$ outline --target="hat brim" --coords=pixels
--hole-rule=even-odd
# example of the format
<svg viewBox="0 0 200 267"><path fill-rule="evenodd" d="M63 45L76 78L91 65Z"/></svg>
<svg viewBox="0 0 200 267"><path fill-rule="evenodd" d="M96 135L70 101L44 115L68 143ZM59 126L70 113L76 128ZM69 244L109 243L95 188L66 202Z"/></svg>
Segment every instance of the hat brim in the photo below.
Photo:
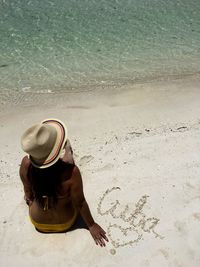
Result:
<svg viewBox="0 0 200 267"><path fill-rule="evenodd" d="M54 145L49 155L42 160L38 161L37 162L34 158L30 156L30 160L33 165L34 166L38 168L47 168L51 166L57 162L61 155L64 148L64 146L67 140L67 129L64 123L57 119L47 119L41 122L43 124L47 124L52 126L56 129L57 135L57 137Z"/></svg>

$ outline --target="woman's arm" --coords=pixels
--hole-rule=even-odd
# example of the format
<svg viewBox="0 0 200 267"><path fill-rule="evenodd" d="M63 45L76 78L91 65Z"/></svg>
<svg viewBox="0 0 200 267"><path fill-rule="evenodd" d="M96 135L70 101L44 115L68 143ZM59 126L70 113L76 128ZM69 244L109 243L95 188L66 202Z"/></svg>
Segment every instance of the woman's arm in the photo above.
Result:
<svg viewBox="0 0 200 267"><path fill-rule="evenodd" d="M29 181L27 174L28 174L28 170L30 163L30 162L27 156L23 158L20 166L19 173L21 180L23 184L24 190L24 198L27 204L27 205L31 205L31 204L33 200L33 194L30 182Z"/></svg>
<svg viewBox="0 0 200 267"><path fill-rule="evenodd" d="M73 203L75 204L79 211L83 219L87 225L92 236L96 244L96 245L105 246L105 242L104 240L108 241L108 238L106 237L106 233L94 220L92 216L88 205L84 196L82 180L80 172L77 166L75 166L73 172L71 190L71 195Z"/></svg>

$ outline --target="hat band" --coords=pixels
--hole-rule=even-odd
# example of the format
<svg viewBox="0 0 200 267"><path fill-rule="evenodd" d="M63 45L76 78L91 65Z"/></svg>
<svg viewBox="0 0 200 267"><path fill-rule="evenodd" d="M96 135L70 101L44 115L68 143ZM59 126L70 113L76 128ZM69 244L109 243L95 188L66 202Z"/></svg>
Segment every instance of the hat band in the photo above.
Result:
<svg viewBox="0 0 200 267"><path fill-rule="evenodd" d="M52 120L48 120L48 121L43 122L44 124L50 122L56 123L59 127L61 132L61 136L59 144L56 150L55 149L55 153L51 156L52 157L42 163L42 166L48 165L49 164L55 160L59 155L61 151L65 137L65 133L64 129L62 125L59 121Z"/></svg>

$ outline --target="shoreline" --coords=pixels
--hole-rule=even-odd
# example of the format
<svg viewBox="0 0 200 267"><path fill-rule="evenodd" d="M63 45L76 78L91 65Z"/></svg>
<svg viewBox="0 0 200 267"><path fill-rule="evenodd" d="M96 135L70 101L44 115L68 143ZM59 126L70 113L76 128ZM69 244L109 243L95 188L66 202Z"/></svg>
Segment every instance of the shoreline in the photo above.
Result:
<svg viewBox="0 0 200 267"><path fill-rule="evenodd" d="M188 90L187 86L193 89L198 87L200 83L200 77L199 73L195 75L189 74L184 76L180 75L161 77L150 80L149 79L135 82L131 81L125 83L113 84L103 84L94 86L90 86L84 85L70 90L65 88L65 91L57 92L50 88L36 91L29 91L28 86L26 90L19 90L15 91L7 89L1 91L0 94L1 103L0 107L0 111L7 113L8 109L16 108L20 110L22 106L22 108L35 107L39 104L43 104L43 107L52 105L58 102L63 105L64 100L68 102L69 97L73 99L80 96L83 100L84 96L91 98L96 96L100 97L99 101L104 101L110 96L122 93L123 92L142 90L158 90L159 87L161 91L162 90L170 90L169 86L172 86L173 88L177 87L181 90Z"/></svg>

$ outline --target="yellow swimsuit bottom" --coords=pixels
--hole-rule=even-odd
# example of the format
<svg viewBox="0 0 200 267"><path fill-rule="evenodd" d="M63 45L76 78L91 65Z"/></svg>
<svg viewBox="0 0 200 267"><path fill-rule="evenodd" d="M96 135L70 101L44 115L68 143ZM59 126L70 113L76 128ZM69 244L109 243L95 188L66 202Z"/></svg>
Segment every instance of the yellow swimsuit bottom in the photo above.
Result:
<svg viewBox="0 0 200 267"><path fill-rule="evenodd" d="M78 214L76 209L74 209L74 217L73 215L72 219L65 223L59 224L44 224L35 222L31 217L29 213L29 216L32 223L36 228L37 229L42 232L47 233L55 233L64 232L70 229L71 227L74 223L76 219Z"/></svg>

